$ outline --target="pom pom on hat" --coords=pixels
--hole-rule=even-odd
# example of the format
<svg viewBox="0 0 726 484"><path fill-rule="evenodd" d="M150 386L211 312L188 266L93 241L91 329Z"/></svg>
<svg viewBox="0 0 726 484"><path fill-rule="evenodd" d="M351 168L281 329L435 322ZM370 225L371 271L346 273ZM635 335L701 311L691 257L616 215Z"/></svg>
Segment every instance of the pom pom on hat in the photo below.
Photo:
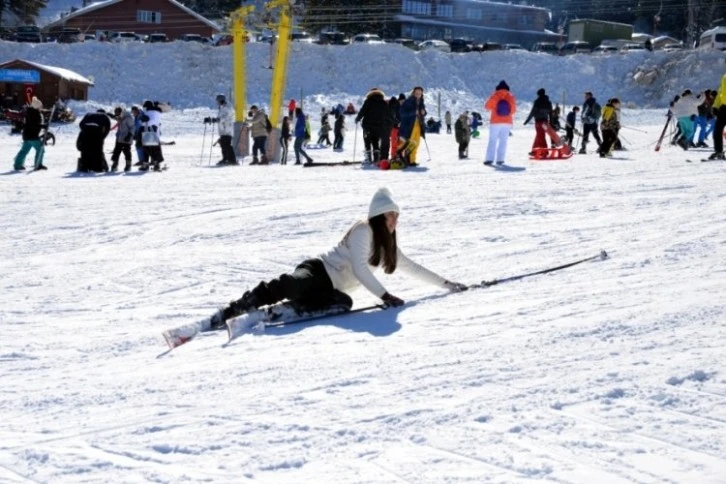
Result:
<svg viewBox="0 0 726 484"><path fill-rule="evenodd" d="M369 219L387 212L392 211L399 213L399 207L392 199L391 192L386 188L379 188L374 195L370 203L368 217Z"/></svg>

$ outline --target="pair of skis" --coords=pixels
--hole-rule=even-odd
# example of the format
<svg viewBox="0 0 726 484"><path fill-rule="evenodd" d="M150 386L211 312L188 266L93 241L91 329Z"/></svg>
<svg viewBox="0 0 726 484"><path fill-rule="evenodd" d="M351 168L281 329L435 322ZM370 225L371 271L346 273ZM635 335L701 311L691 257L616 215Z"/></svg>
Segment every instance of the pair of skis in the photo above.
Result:
<svg viewBox="0 0 726 484"><path fill-rule="evenodd" d="M238 318L233 319L226 322L226 328L212 328L209 318L190 324L167 330L163 335L169 347L161 356L190 341L201 333L226 329L228 334L228 343L243 334L256 331L263 331L264 328L306 323L326 318L388 309L388 305L380 304L363 307L352 310L345 308L334 308L330 311L323 311L315 313L298 313L290 304L282 303L258 310ZM602 249L598 254L572 262L541 270L499 279L490 280L468 286L467 289L485 288L504 283L520 280L528 277L550 273L578 265L587 262L608 259L608 254Z"/></svg>

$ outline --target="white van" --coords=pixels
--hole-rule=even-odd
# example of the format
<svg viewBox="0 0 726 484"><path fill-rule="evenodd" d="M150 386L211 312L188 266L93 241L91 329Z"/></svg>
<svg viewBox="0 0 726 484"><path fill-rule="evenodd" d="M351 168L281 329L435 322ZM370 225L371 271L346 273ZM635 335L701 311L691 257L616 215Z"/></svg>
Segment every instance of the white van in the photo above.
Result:
<svg viewBox="0 0 726 484"><path fill-rule="evenodd" d="M451 52L451 48L449 44L442 40L431 39L419 43L419 49L422 50L433 49L448 53Z"/></svg>

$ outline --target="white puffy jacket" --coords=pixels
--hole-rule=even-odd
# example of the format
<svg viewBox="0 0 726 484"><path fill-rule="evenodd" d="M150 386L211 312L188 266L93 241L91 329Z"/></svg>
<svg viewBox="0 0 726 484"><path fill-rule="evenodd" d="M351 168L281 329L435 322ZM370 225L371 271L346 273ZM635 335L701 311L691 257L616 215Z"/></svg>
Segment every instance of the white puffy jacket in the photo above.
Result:
<svg viewBox="0 0 726 484"><path fill-rule="evenodd" d="M385 288L372 273L378 268L368 264L368 258L370 257L373 233L371 228L366 221L360 221L355 224L337 246L327 253L320 256L335 289L346 292L363 285L371 293L380 298L387 292ZM443 288L447 280L409 259L398 248L397 257L397 270L400 269L418 279Z"/></svg>
<svg viewBox="0 0 726 484"><path fill-rule="evenodd" d="M698 114L698 105L702 103L703 100L692 95L686 95L688 96L683 96L676 102L674 104L671 110L675 118L689 117L689 116Z"/></svg>
<svg viewBox="0 0 726 484"><path fill-rule="evenodd" d="M220 136L233 136L234 112L231 106L224 104L219 107L218 116L219 121L218 124L218 131Z"/></svg>

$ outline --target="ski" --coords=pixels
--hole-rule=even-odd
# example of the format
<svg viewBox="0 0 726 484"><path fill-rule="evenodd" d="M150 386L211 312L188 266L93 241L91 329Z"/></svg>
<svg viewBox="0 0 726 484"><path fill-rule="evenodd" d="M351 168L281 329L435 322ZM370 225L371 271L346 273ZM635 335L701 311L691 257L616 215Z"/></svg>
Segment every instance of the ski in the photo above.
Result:
<svg viewBox="0 0 726 484"><path fill-rule="evenodd" d="M343 166L360 165L362 161L346 161L339 162L308 162L301 165L304 167L310 167L331 166Z"/></svg>
<svg viewBox="0 0 726 484"><path fill-rule="evenodd" d="M352 310L345 306L334 306L324 310L307 312L298 310L291 303L281 303L259 309L230 320L226 321L228 338L227 345L243 334L263 332L266 328L305 323L333 317L383 309L388 307L382 304L364 307Z"/></svg>

